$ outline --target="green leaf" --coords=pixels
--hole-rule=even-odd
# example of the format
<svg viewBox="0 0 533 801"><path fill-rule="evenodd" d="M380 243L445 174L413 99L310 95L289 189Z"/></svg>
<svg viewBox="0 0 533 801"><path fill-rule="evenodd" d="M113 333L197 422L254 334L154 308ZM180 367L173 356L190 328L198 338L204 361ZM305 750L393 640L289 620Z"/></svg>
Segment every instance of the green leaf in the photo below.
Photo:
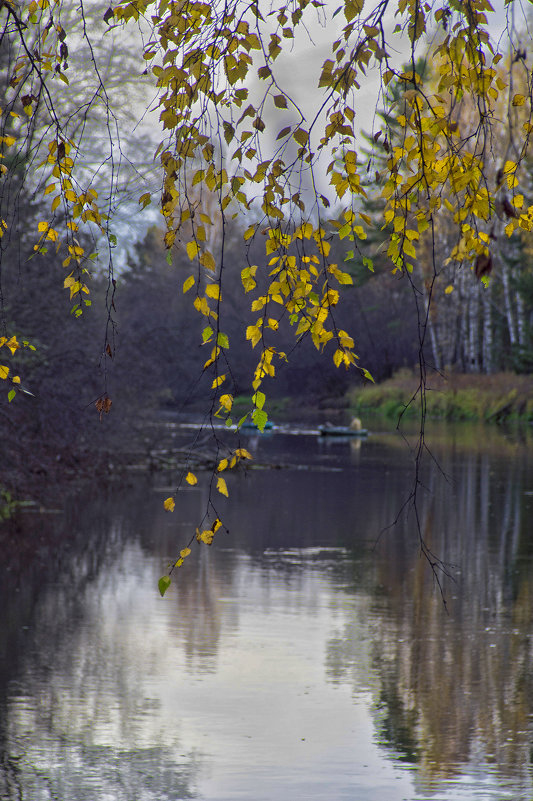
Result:
<svg viewBox="0 0 533 801"><path fill-rule="evenodd" d="M257 409L262 410L266 399L266 397L264 393L260 391L257 391L254 395L252 399L254 404L257 408Z"/></svg>
<svg viewBox="0 0 533 801"><path fill-rule="evenodd" d="M163 597L165 593L171 584L171 580L170 576L166 575L160 578L158 582L158 588L161 595Z"/></svg>
<svg viewBox="0 0 533 801"><path fill-rule="evenodd" d="M15 389L11 389L8 394L8 401L10 402L14 399L16 395L16 391Z"/></svg>
<svg viewBox="0 0 533 801"><path fill-rule="evenodd" d="M262 433L268 420L268 416L266 412L257 408L252 412L252 419L255 424Z"/></svg>
<svg viewBox="0 0 533 801"><path fill-rule="evenodd" d="M217 336L217 345L218 345L222 348L229 348L229 339L227 335L221 332L219 332Z"/></svg>

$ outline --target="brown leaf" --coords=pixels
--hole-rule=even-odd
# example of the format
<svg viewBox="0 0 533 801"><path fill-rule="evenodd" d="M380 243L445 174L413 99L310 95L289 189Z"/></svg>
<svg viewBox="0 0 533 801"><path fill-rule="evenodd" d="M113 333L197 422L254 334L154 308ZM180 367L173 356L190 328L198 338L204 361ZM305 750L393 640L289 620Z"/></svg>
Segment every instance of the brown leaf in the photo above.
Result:
<svg viewBox="0 0 533 801"><path fill-rule="evenodd" d="M96 400L95 405L100 417L101 422L103 413L108 414L112 405L112 401L107 394L101 397Z"/></svg>
<svg viewBox="0 0 533 801"><path fill-rule="evenodd" d="M490 275L492 271L492 258L490 252L488 255L484 254L479 254L476 259L475 266L475 276L479 279L486 275Z"/></svg>

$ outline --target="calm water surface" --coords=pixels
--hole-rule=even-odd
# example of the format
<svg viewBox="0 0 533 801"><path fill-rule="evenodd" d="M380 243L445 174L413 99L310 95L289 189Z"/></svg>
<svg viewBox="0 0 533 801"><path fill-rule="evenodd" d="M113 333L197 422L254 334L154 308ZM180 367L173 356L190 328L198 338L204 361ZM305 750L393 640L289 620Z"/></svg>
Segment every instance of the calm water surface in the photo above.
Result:
<svg viewBox="0 0 533 801"><path fill-rule="evenodd" d="M172 516L161 509L177 477L167 476L106 490L93 490L67 503L67 509L22 515L19 529L3 541L4 559L0 569L0 799L38 801L161 801L192 798L208 801L341 801L528 799L533 798L533 453L531 440L495 431L466 428L434 432L433 449L439 468L428 460L419 501L420 526L429 548L445 562L450 578L441 575L447 609L418 546L414 515L405 513L391 529L413 485L408 446L393 435L375 435L363 443L273 434L242 441L259 459L282 466L228 476L230 502L221 497L219 511L231 530L210 548L194 549L164 599L157 594L157 580L199 522L208 496L208 477L181 493Z"/></svg>

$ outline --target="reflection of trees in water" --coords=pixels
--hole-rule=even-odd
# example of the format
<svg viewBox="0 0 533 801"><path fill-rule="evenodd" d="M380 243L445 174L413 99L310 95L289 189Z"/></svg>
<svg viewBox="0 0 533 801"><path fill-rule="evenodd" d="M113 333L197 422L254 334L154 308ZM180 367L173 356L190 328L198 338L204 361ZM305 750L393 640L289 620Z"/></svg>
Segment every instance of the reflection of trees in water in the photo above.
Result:
<svg viewBox="0 0 533 801"><path fill-rule="evenodd" d="M189 787L194 780L197 767L193 757L185 764L178 764L173 752L165 747L125 750L108 747L78 747L61 743L55 753L51 750L46 751L46 760L28 760L25 750L28 744L23 741L18 744L18 752L4 759L4 764L0 770L0 797L5 801L64 799L70 801L92 801L103 798L111 798L115 801L171 801L194 798L195 794Z"/></svg>
<svg viewBox="0 0 533 801"><path fill-rule="evenodd" d="M532 784L531 749L533 710L533 651L532 647L533 587L531 525L527 463L522 459L507 460L476 453L456 459L452 453L440 460L452 483L447 487L436 469L429 472L420 509L424 536L430 549L447 563L455 579L444 581L449 613L445 609L425 560L412 548L413 522L405 519L384 539L375 579L374 603L370 615L373 638L372 662L381 682L376 704L376 722L380 736L399 757L418 762L421 780L428 784L463 773L467 764L496 765L499 774L519 782L529 792ZM399 556L391 559L391 551Z"/></svg>
<svg viewBox="0 0 533 801"><path fill-rule="evenodd" d="M201 676L206 673L214 673L217 668L218 656L224 640L238 628L239 612L238 605L234 603L228 604L223 599L233 596L233 581L237 566L234 559L226 560L224 570L217 570L214 559L206 546L189 558L187 565L175 578L173 589L173 596L170 592L167 601L175 606L172 613L176 629L171 634L174 639L178 638L185 655L187 671L192 675Z"/></svg>
<svg viewBox="0 0 533 801"><path fill-rule="evenodd" d="M418 713L415 709L407 707L398 690L398 686L394 676L385 670L380 672L381 684L379 695L376 705L376 723L379 742L387 747L392 749L399 760L411 763L417 763L420 758L420 746L417 735L417 729Z"/></svg>
<svg viewBox="0 0 533 801"><path fill-rule="evenodd" d="M165 799L171 785L174 798L188 798L200 763L197 754L181 754L179 706L166 703L168 666L176 664L176 696L187 691L187 681L216 669L221 647L230 644L247 591L265 611L286 583L286 612L297 606L313 616L317 607L316 587L309 577L318 574L335 588L331 603L331 634L326 661L327 679L373 691L377 737L399 758L416 764L425 785L465 772L468 761L495 762L500 772L530 788L529 751L533 705L533 681L530 633L533 616L533 584L526 465L479 454L442 456L440 462L454 482L449 488L435 471L428 474L421 509L425 538L434 552L456 566L457 583L445 583L450 612L446 615L426 563L418 557L411 521L403 521L381 538L381 557L368 549L375 535L394 519L409 482L388 449L380 456L378 443L356 471L313 473L272 471L233 481L232 496L238 506L230 538L192 556L163 600L154 591L161 566L175 552L177 538L186 536L202 502L199 492L184 493L178 512L171 517L161 509L161 493L148 505L145 492L124 496L124 510L114 502L104 509L90 502L62 521L57 537L41 532L41 555L33 567L22 564L0 591L9 625L0 630L0 650L17 649L11 665L0 659L0 749L5 755L0 768L0 798L28 797L95 798L96 777L106 777L99 796L106 790L118 799ZM224 552L223 547L241 542L252 556ZM330 559L321 547L333 548Z"/></svg>
<svg viewBox="0 0 533 801"><path fill-rule="evenodd" d="M198 770L198 755L184 752L179 740L179 711L166 709L162 676L181 649L191 653L186 634L176 624L170 604L157 596L157 568L145 553L166 548L164 535L155 543L148 537L157 515L146 513L146 497L137 492L107 505L103 497L89 499L70 514L39 519L39 551L27 562L25 574L13 563L8 586L3 585L3 607L10 625L0 633L2 644L11 648L0 661L0 798L89 799L112 797L118 801L152 801L193 797L191 785ZM179 591L183 598L196 579L192 571ZM195 620L213 618L211 606ZM25 536L35 535L35 527L27 525ZM216 637L212 637L211 655L216 652ZM215 581L211 592L220 591L220 582ZM206 666L200 646L200 669ZM200 591L197 604L200 608L205 594Z"/></svg>

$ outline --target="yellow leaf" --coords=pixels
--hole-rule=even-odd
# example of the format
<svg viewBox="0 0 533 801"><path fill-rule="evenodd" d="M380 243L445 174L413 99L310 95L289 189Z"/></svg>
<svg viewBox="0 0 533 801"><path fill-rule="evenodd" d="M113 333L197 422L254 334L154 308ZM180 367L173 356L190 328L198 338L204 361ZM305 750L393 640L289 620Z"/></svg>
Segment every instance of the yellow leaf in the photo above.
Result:
<svg viewBox="0 0 533 801"><path fill-rule="evenodd" d="M211 312L208 304L206 298L195 297L193 304L196 309L202 314L207 317L209 317Z"/></svg>
<svg viewBox="0 0 533 801"><path fill-rule="evenodd" d="M15 336L12 336L9 341L6 342L6 345L10 350L13 356L16 352L20 347L20 346Z"/></svg>
<svg viewBox="0 0 533 801"><path fill-rule="evenodd" d="M454 289L453 285L448 285L445 289L445 294L447 294L447 295L452 293Z"/></svg>
<svg viewBox="0 0 533 801"><path fill-rule="evenodd" d="M187 243L186 248L187 253L191 262L196 257L199 251L199 247L197 243L194 241L190 241L192 242Z"/></svg>
<svg viewBox="0 0 533 801"><path fill-rule="evenodd" d="M166 511L168 511L173 512L175 507L175 502L173 497L168 497L164 502L164 507Z"/></svg>
<svg viewBox="0 0 533 801"><path fill-rule="evenodd" d="M217 481L217 490L222 494L227 497L229 497L227 486L225 480L221 477L219 477Z"/></svg>
<svg viewBox="0 0 533 801"><path fill-rule="evenodd" d="M233 402L233 396L230 394L224 394L219 398L219 402L228 412L231 411L232 406Z"/></svg>
<svg viewBox="0 0 533 801"><path fill-rule="evenodd" d="M413 258L416 258L416 252L415 248L412 243L407 240L405 240L403 246L403 250L405 255Z"/></svg>
<svg viewBox="0 0 533 801"><path fill-rule="evenodd" d="M225 380L226 379L226 375L225 374L215 378L212 384L212 389L216 388L222 384Z"/></svg>
<svg viewBox="0 0 533 801"><path fill-rule="evenodd" d="M183 293L185 293L194 285L195 281L195 277L191 275L184 281L183 286Z"/></svg>
<svg viewBox="0 0 533 801"><path fill-rule="evenodd" d="M505 229L505 233L509 238L513 233L515 229L515 222L516 221L512 220L506 225Z"/></svg>
<svg viewBox="0 0 533 801"><path fill-rule="evenodd" d="M515 94L513 98L512 103L513 106L520 106L524 105L526 99L524 95L519 94Z"/></svg>
<svg viewBox="0 0 533 801"><path fill-rule="evenodd" d="M185 479L188 484L191 485L195 485L197 482L197 478L193 473L189 471Z"/></svg>
<svg viewBox="0 0 533 801"><path fill-rule="evenodd" d="M180 551L180 556L183 560L184 559L191 553L191 549L187 547Z"/></svg>
<svg viewBox="0 0 533 801"><path fill-rule="evenodd" d="M151 194L148 192L140 196L138 203L143 205L143 209L148 205L150 205L151 201Z"/></svg>
<svg viewBox="0 0 533 801"><path fill-rule="evenodd" d="M308 143L309 136L308 132L303 129L299 128L293 133L293 137L300 145L304 146Z"/></svg>
<svg viewBox="0 0 533 801"><path fill-rule="evenodd" d="M262 335L259 326L251 326L253 325L247 327L246 332L246 339L250 339L252 343L253 348L260 340Z"/></svg>
<svg viewBox="0 0 533 801"><path fill-rule="evenodd" d="M217 467L217 471L220 472L224 471L228 466L228 459L226 458L222 458L224 459L221 459Z"/></svg>
<svg viewBox="0 0 533 801"><path fill-rule="evenodd" d="M253 458L249 451L244 448L240 448L236 449L235 454L236 455L240 458L246 459L250 459L251 460Z"/></svg>
<svg viewBox="0 0 533 801"><path fill-rule="evenodd" d="M209 283L211 284L207 284L205 292L207 296L213 299L218 300L220 296L220 288L218 284L214 283Z"/></svg>
<svg viewBox="0 0 533 801"><path fill-rule="evenodd" d="M0 365L0 379L7 379L9 373L9 369L8 367L4 365Z"/></svg>
<svg viewBox="0 0 533 801"><path fill-rule="evenodd" d="M205 251L200 257L200 261L204 268L210 271L214 272L216 268L216 264L215 260L213 256L209 251Z"/></svg>

